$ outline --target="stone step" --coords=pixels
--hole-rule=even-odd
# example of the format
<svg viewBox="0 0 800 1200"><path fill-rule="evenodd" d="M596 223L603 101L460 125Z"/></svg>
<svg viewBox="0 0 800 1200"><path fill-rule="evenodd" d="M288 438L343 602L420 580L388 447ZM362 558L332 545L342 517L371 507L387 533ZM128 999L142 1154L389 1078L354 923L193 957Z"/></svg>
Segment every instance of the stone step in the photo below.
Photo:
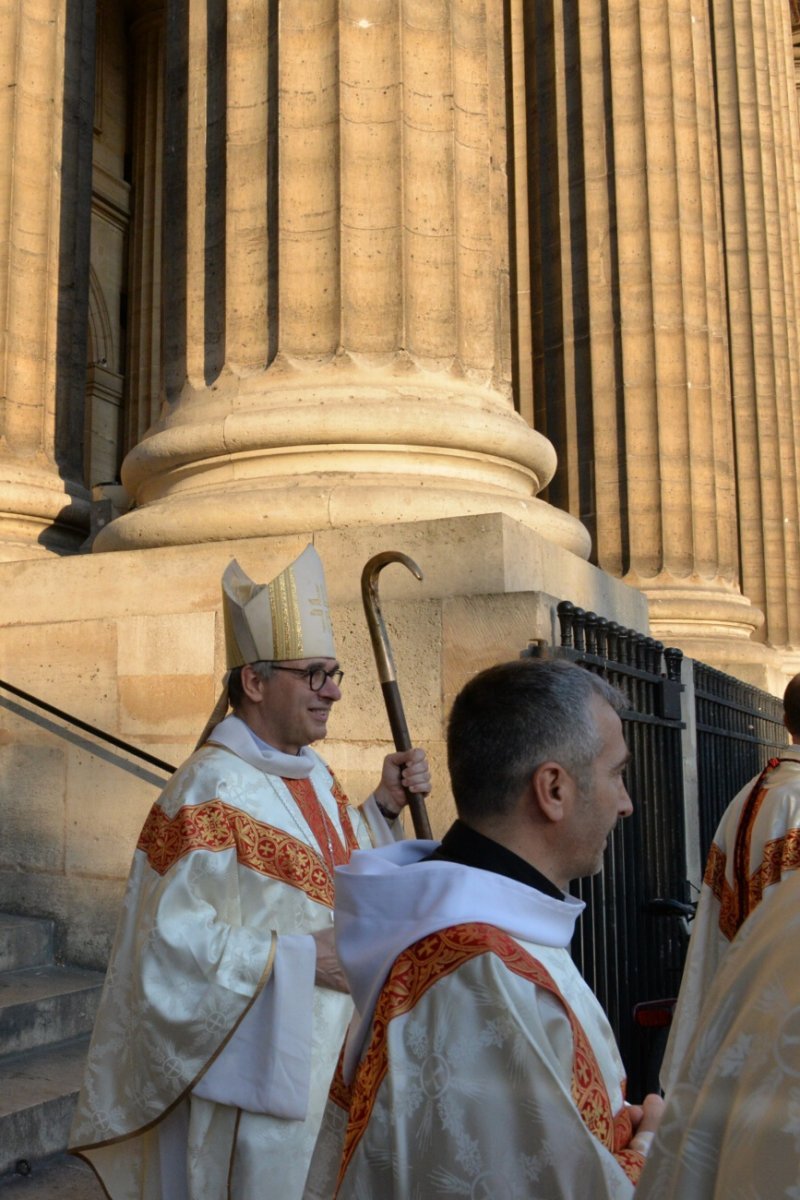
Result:
<svg viewBox="0 0 800 1200"><path fill-rule="evenodd" d="M0 972L12 971L49 964L53 961L54 926L51 920L23 917L0 913Z"/></svg>
<svg viewBox="0 0 800 1200"><path fill-rule="evenodd" d="M16 1173L0 1176L0 1195L3 1200L103 1200L105 1192L89 1166L73 1156L64 1154L43 1163L35 1164L29 1174L23 1175Z"/></svg>
<svg viewBox="0 0 800 1200"><path fill-rule="evenodd" d="M8 972L0 975L0 1055L17 1054L29 1049L79 1037L90 1032L94 1021L103 981L102 973L70 967L44 966Z"/></svg>
<svg viewBox="0 0 800 1200"><path fill-rule="evenodd" d="M65 1149L74 1108L83 1075L89 1041L87 1036L72 1041L29 1051L0 1059L0 1176L15 1169L17 1163L32 1165Z"/></svg>

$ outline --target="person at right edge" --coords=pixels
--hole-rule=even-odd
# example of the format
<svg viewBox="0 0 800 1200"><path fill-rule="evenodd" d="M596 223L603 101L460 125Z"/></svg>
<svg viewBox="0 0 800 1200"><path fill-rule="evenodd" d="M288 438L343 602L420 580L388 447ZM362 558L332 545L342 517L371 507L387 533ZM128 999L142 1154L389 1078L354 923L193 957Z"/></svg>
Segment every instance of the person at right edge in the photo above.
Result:
<svg viewBox="0 0 800 1200"><path fill-rule="evenodd" d="M746 921L767 894L800 865L800 675L795 675L786 686L783 699L784 721L792 743L769 761L761 772L734 797L719 823L708 857L679 992L660 1077L663 1090L668 1093L676 1081L684 1057L695 1032L699 1016L714 979Z"/></svg>
<svg viewBox="0 0 800 1200"><path fill-rule="evenodd" d="M636 1193L636 1200L795 1200L800 1194L800 964L795 937L800 938L800 871L789 874L780 888L772 888L739 932L713 980L678 1075L667 1096L664 1113Z"/></svg>
<svg viewBox="0 0 800 1200"><path fill-rule="evenodd" d="M661 1096L647 1096L641 1106L626 1104L624 1070L612 1030L597 1000L573 964L568 947L584 903L568 894L569 880L600 872L610 831L633 810L623 777L629 756L619 715L625 699L601 677L562 661L522 660L490 668L471 679L455 700L448 726L448 762L458 818L441 842L407 841L354 856L336 872L336 947L357 1008L331 1090L306 1185L305 1200L412 1200L443 1195L518 1200L630 1200L663 1107Z"/></svg>

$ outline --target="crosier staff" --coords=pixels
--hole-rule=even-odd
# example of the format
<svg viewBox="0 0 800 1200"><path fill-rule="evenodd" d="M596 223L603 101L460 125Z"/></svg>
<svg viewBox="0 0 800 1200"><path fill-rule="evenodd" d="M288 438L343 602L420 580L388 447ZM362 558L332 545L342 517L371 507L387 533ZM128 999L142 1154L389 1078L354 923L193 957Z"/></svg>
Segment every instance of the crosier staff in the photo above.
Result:
<svg viewBox="0 0 800 1200"><path fill-rule="evenodd" d="M383 567L393 562L399 562L406 566L419 581L423 578L421 570L411 558L399 552L387 551L373 556L365 565L362 572L361 583L362 598L387 713L396 750L405 751L412 747L396 677L396 673L389 640L381 610L378 593L378 576ZM409 804L415 836L422 839L430 839L432 835L426 808L424 797L405 789Z"/></svg>

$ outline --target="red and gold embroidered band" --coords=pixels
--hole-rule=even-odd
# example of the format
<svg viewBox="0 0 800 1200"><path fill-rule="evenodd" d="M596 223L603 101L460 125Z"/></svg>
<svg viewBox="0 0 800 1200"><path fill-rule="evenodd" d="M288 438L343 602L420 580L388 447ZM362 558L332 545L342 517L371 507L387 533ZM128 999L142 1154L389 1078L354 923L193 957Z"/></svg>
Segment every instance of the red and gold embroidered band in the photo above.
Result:
<svg viewBox="0 0 800 1200"><path fill-rule="evenodd" d="M451 927L429 935L408 948L397 958L378 999L373 1019L370 1043L359 1067L349 1095L349 1116L337 1189L341 1183L358 1144L366 1129L379 1088L388 1068L388 1028L390 1021L410 1011L430 987L478 955L492 953L498 956L509 970L555 995L564 1008L572 1028L574 1051L572 1078L572 1096L588 1130L616 1156L621 1167L633 1182L637 1181L644 1164L644 1156L627 1148L632 1132L630 1116L626 1108L615 1117L600 1069L586 1033L544 966L524 950L508 935L496 927L478 922ZM348 1099L346 1086L342 1078L336 1084L334 1100L344 1107Z"/></svg>
<svg viewBox="0 0 800 1200"><path fill-rule="evenodd" d="M308 845L278 828L256 820L236 808L215 799L200 805L182 807L173 819L157 804L153 806L141 833L137 848L145 853L152 869L162 875L188 853L198 850L217 852L234 848L240 864L265 876L298 888L316 902L333 908L333 882L329 871L319 855Z"/></svg>
<svg viewBox="0 0 800 1200"><path fill-rule="evenodd" d="M753 829L768 792L764 784L765 777L782 761L795 761L772 758L767 764L755 783L743 807L737 829L733 855L735 886L726 880L727 855L716 843L712 843L704 875L704 882L720 903L719 928L724 937L731 941L746 919L761 901L765 889L778 882L786 873L800 868L800 830L794 829L765 843L760 864L750 873Z"/></svg>
<svg viewBox="0 0 800 1200"><path fill-rule="evenodd" d="M319 800L310 779L284 779L283 780L299 811L311 830L323 857L327 860L331 873L335 866L347 864L352 850L359 848L347 810L348 801L338 784L334 780L333 791L345 840L344 846L338 831Z"/></svg>

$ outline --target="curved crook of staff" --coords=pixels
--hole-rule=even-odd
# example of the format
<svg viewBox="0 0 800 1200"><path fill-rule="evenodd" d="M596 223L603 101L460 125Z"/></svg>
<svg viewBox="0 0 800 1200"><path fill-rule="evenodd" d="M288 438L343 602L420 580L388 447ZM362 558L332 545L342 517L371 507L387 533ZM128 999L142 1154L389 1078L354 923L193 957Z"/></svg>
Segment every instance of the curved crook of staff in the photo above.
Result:
<svg viewBox="0 0 800 1200"><path fill-rule="evenodd" d="M416 563L409 557L399 552L387 551L373 556L364 566L361 577L362 598L387 713L396 750L403 751L412 747L397 681L390 643L384 622L378 595L378 577L382 569L391 562L398 562L407 567L418 580L422 580L422 573ZM406 788L415 836L424 839L430 839L432 835L423 795L409 792Z"/></svg>

